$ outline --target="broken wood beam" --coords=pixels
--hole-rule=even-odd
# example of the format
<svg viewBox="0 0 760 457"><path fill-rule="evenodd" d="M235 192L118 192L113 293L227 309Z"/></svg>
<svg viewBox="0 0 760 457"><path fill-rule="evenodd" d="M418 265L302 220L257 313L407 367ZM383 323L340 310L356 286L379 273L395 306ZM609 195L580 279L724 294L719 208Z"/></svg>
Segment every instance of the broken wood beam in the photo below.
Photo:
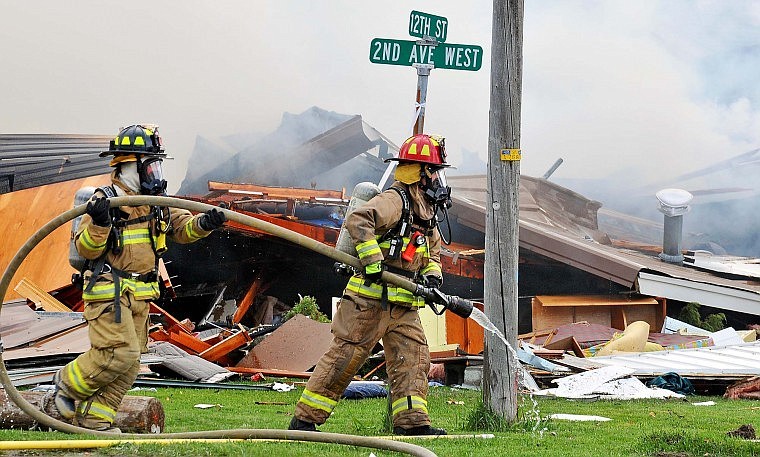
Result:
<svg viewBox="0 0 760 457"><path fill-rule="evenodd" d="M233 351L243 346L252 340L247 331L243 330L227 338L203 351L198 354L201 358L212 362L216 362L229 354Z"/></svg>
<svg viewBox="0 0 760 457"><path fill-rule="evenodd" d="M235 366L233 367L227 366L226 369L233 372L241 374L253 374L260 373L264 375L268 375L280 377L297 378L303 378L307 379L311 377L312 372L301 372L277 369L255 368L239 367Z"/></svg>
<svg viewBox="0 0 760 457"><path fill-rule="evenodd" d="M190 334L181 332L169 332L169 342L176 345L192 355L196 355L210 348L211 346Z"/></svg>
<svg viewBox="0 0 760 457"><path fill-rule="evenodd" d="M35 284L27 278L22 278L20 282L15 286L14 290L22 296L33 302L37 307L41 307L48 312L72 312L71 309Z"/></svg>
<svg viewBox="0 0 760 457"><path fill-rule="evenodd" d="M165 326L168 331L173 331L174 328L178 328L182 332L189 334L191 333L183 323L183 321L180 321L165 310L154 303L150 302L149 312L155 314L160 314L165 320Z"/></svg>
<svg viewBox="0 0 760 457"><path fill-rule="evenodd" d="M232 318L232 324L239 324L252 304L253 304L256 297L261 291L262 279L260 274L257 274L255 279L244 296L241 300Z"/></svg>
<svg viewBox="0 0 760 457"><path fill-rule="evenodd" d="M151 397L126 395L118 409L113 426L127 433L163 433L165 424L165 414L162 404L158 399ZM0 429L21 429L28 430L32 428L43 428L34 419L26 414L14 403L8 397L4 389L0 389ZM61 417L54 405L52 392L20 391L21 396L30 403L55 419L69 422ZM40 406L44 403L44 407Z"/></svg>

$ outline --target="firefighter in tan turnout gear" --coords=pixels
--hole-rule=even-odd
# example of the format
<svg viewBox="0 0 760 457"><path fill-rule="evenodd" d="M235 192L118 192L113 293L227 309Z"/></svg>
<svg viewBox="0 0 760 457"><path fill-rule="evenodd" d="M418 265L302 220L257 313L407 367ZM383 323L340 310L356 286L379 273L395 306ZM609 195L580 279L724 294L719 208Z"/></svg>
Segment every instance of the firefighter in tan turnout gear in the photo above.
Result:
<svg viewBox="0 0 760 457"><path fill-rule="evenodd" d="M97 189L89 201L75 236L76 250L87 260L83 278L84 317L88 323L91 348L55 374L55 405L62 416L85 428L118 432L113 423L120 402L136 378L139 370L141 353L147 352L147 339L149 302L160 296L157 271L158 259L165 250L167 237L179 243L191 243L204 237L224 223L225 215L216 209L194 216L186 210L149 206L110 208L108 197L134 195L165 195L166 185L161 162L166 156L156 126L148 125L133 125L121 130L101 157L112 156L112 186Z"/></svg>
<svg viewBox="0 0 760 457"><path fill-rule="evenodd" d="M440 237L435 218L437 206L448 202L449 188L442 184L438 174L446 166L443 139L420 134L406 140L399 152L397 169L392 186L352 212L346 218L345 224L365 271L350 277L332 324L333 342L319 361L298 402L289 429L313 431L327 420L350 381L366 360L374 346L382 339L390 388L394 435L445 435L445 430L431 427L427 408L428 376L430 361L429 349L418 312L425 304L424 299L380 279L383 270L402 275L431 287L440 287L442 280L440 257Z"/></svg>

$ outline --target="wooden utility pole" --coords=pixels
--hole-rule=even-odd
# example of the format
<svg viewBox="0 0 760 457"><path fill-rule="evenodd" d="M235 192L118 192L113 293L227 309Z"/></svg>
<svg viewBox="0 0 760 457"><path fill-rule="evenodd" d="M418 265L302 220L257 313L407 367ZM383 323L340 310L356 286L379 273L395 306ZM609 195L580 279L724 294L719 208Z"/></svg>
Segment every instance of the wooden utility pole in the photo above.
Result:
<svg viewBox="0 0 760 457"><path fill-rule="evenodd" d="M519 247L518 226L519 219L520 137L523 20L524 0L493 0L490 115L489 127L488 196L486 203L486 243L485 288L485 311L488 318L505 336L508 342L515 347L517 334L517 284ZM510 358L504 343L486 331L486 346L483 379L483 402L491 411L511 422L517 419L517 373L519 361Z"/></svg>

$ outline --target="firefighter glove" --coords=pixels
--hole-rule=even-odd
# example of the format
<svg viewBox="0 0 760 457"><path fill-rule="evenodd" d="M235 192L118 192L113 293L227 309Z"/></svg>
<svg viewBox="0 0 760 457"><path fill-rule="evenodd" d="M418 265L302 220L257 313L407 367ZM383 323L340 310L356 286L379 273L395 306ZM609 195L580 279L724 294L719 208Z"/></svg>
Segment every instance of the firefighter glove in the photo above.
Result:
<svg viewBox="0 0 760 457"><path fill-rule="evenodd" d="M109 214L110 204L107 198L103 197L100 197L88 202L86 209L86 213L91 217L94 224L100 226L105 227L110 226L111 223Z"/></svg>
<svg viewBox="0 0 760 457"><path fill-rule="evenodd" d="M439 289L441 286L443 282L442 278L432 275L427 275L423 276L423 285L426 287L434 288Z"/></svg>
<svg viewBox="0 0 760 457"><path fill-rule="evenodd" d="M383 269L381 260L376 262L372 263L365 266L364 275L365 279L371 282L377 282L381 279Z"/></svg>
<svg viewBox="0 0 760 457"><path fill-rule="evenodd" d="M225 214L215 208L213 208L202 215L199 219L199 224L202 229L208 231L212 231L219 228L223 225L226 220Z"/></svg>

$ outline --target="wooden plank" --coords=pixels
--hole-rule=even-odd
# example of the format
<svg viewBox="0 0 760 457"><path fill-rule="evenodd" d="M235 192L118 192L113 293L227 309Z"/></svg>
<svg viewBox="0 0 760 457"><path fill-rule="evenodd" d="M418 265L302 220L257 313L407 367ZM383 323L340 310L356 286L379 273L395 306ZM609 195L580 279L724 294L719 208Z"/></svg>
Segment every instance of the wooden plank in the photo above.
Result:
<svg viewBox="0 0 760 457"><path fill-rule="evenodd" d="M17 293L33 302L38 306L49 312L72 312L71 309L35 284L32 280L25 277L24 276L14 289Z"/></svg>
<svg viewBox="0 0 760 457"><path fill-rule="evenodd" d="M230 371L242 374L253 374L260 373L265 375L269 375L281 377L296 378L310 378L312 373L278 369L254 368L235 366L229 366L225 368Z"/></svg>
<svg viewBox="0 0 760 457"><path fill-rule="evenodd" d="M639 297L631 298L627 296L613 295L562 295L550 296L543 295L533 297L540 305L545 307L590 306L620 306L643 305L658 305L658 301L654 298L648 297Z"/></svg>
<svg viewBox="0 0 760 457"><path fill-rule="evenodd" d="M345 191L325 190L320 190L301 188L286 187L264 186L249 184L229 183L210 181L208 183L209 191L225 191L231 193L237 191L249 197L255 198L258 193L260 198L277 199L307 199L325 198L346 200Z"/></svg>

